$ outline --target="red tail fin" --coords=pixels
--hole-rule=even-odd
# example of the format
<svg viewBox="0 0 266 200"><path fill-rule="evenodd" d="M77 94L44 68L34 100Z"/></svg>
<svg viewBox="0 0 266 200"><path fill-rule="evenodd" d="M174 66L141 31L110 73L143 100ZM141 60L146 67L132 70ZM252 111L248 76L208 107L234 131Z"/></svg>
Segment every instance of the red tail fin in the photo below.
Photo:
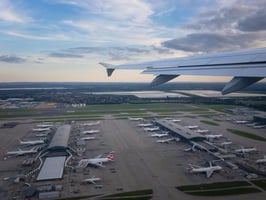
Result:
<svg viewBox="0 0 266 200"><path fill-rule="evenodd" d="M18 137L16 140L17 144L20 144L21 142L21 141Z"/></svg>
<svg viewBox="0 0 266 200"><path fill-rule="evenodd" d="M3 150L2 155L3 153L3 156L7 155L8 151L7 150Z"/></svg>
<svg viewBox="0 0 266 200"><path fill-rule="evenodd" d="M193 168L192 164L188 164L188 166L187 170L190 172L192 172Z"/></svg>
<svg viewBox="0 0 266 200"><path fill-rule="evenodd" d="M109 161L114 161L114 159L113 155L108 155L107 157Z"/></svg>

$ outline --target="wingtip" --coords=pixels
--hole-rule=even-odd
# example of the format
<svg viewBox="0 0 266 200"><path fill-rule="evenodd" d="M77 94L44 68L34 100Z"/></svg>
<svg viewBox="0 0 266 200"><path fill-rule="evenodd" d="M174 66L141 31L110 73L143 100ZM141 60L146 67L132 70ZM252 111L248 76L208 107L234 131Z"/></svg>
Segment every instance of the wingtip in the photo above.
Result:
<svg viewBox="0 0 266 200"><path fill-rule="evenodd" d="M107 76L110 77L114 71L115 69L114 65L113 65L106 63L100 62L98 63L106 68Z"/></svg>

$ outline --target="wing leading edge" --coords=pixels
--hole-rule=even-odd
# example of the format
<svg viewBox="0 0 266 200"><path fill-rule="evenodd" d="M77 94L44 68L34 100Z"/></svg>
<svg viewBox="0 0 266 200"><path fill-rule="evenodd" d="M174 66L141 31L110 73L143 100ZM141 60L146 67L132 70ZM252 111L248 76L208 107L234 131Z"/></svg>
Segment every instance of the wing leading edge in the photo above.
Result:
<svg viewBox="0 0 266 200"><path fill-rule="evenodd" d="M145 70L141 73L148 74L152 74L156 76L151 83L151 86L159 85L169 81L181 75L192 75L215 76L230 76L234 78L230 82L226 84L222 91L222 94L226 94L240 90L261 80L266 77L266 48L259 49L255 49L251 50L230 52L205 55L190 56L181 58L175 58L131 64L113 65L105 63L98 63L106 67L108 76L111 76L115 69L126 69Z"/></svg>

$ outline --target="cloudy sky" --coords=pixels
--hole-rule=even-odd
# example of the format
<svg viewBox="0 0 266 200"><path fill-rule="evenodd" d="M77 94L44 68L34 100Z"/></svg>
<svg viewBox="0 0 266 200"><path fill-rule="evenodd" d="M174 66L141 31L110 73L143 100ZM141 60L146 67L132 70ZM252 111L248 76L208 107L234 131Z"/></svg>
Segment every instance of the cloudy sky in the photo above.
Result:
<svg viewBox="0 0 266 200"><path fill-rule="evenodd" d="M260 0L132 0L128 1L124 0L0 0L0 82L27 81L50 81L115 82L124 81L128 82L151 81L152 77L148 75L142 75L138 72L126 71L116 71L111 78L106 78L105 69L97 62L107 62L113 64L118 64L197 54L255 48L266 47L266 0ZM183 77L175 80L184 81L188 80L201 81L207 80L205 78Z"/></svg>

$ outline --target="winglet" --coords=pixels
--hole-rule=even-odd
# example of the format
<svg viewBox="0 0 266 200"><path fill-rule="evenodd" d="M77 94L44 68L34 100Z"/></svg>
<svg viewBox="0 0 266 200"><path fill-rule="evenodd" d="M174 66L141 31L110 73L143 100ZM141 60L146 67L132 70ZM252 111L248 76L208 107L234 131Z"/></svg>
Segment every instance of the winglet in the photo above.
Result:
<svg viewBox="0 0 266 200"><path fill-rule="evenodd" d="M115 69L115 66L107 63L104 63L100 62L99 64L103 65L106 69L108 77L110 77Z"/></svg>

